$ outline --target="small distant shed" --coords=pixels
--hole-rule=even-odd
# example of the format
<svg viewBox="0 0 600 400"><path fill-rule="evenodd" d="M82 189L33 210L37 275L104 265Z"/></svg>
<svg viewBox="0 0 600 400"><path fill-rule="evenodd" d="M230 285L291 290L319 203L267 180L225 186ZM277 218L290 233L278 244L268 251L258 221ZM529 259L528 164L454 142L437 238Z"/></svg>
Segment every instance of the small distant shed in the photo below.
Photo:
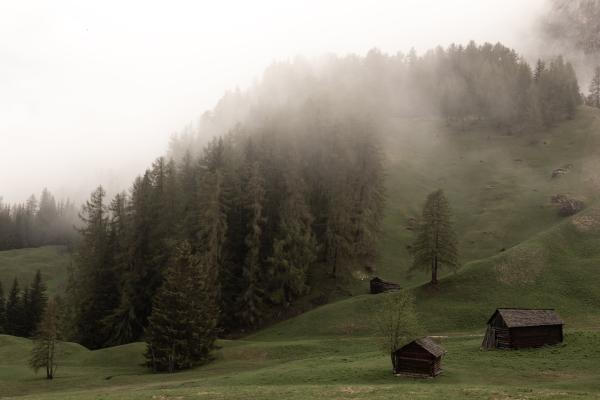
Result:
<svg viewBox="0 0 600 400"><path fill-rule="evenodd" d="M429 337L425 337L413 341L394 352L394 374L399 375L422 377L434 377L438 375L442 372L441 365L441 360L446 351L432 339Z"/></svg>
<svg viewBox="0 0 600 400"><path fill-rule="evenodd" d="M540 347L546 345L554 345L563 342L563 328L564 322L556 313L553 309L528 309L498 308L488 321L486 334L483 341L482 346L485 349L515 349L531 347Z"/></svg>
<svg viewBox="0 0 600 400"><path fill-rule="evenodd" d="M378 277L376 277L370 280L370 293L375 294L387 292L401 289L400 285L395 283L389 282L384 281Z"/></svg>

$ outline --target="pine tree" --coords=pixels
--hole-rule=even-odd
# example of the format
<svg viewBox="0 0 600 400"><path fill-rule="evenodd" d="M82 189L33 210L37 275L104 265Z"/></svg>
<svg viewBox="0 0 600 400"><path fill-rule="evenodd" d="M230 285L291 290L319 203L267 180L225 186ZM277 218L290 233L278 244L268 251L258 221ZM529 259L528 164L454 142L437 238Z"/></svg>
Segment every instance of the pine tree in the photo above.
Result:
<svg viewBox="0 0 600 400"><path fill-rule="evenodd" d="M331 276L335 278L339 274L340 266L345 264L349 260L353 258L354 250L352 243L354 236L354 229L351 217L353 205L349 172L346 163L346 159L343 155L344 145L340 139L330 144L330 150L333 155L326 182L326 201L324 209L325 222L324 241L325 258L331 269Z"/></svg>
<svg viewBox="0 0 600 400"><path fill-rule="evenodd" d="M103 319L109 315L116 306L118 301L118 283L113 271L108 236L108 213L104 203L105 193L103 187L98 187L83 207L80 217L84 225L79 231L81 235L81 241L78 251L78 268L74 281L75 285L70 288L70 301L76 309L76 321L77 339L80 343L89 348L99 348L107 341L106 332L102 323Z"/></svg>
<svg viewBox="0 0 600 400"><path fill-rule="evenodd" d="M195 365L208 361L216 336L217 310L212 302L210 294L212 288L208 286L207 277L198 257L192 254L192 249L188 242L184 242L176 248L174 257L167 268L165 280L154 299L152 311L145 333L147 348L145 355L149 367L155 372L161 371L172 372L193 367Z"/></svg>
<svg viewBox="0 0 600 400"><path fill-rule="evenodd" d="M55 375L57 367L57 349L60 337L60 324L59 311L56 302L49 301L45 310L42 318L37 328L33 343L29 364L36 374L43 367L46 371L46 379L53 379Z"/></svg>
<svg viewBox="0 0 600 400"><path fill-rule="evenodd" d="M412 247L414 259L411 270L422 268L427 269L431 274L431 284L434 285L438 283L438 269L442 266L450 267L454 269L458 267L457 241L450 219L451 215L449 204L441 188L428 196L423 209L422 220L418 232L417 237Z"/></svg>
<svg viewBox="0 0 600 400"><path fill-rule="evenodd" d="M0 334L8 333L6 331L6 301L1 281L0 283Z"/></svg>
<svg viewBox="0 0 600 400"><path fill-rule="evenodd" d="M111 256L113 272L118 281L119 305L102 321L107 339L105 345L113 346L128 343L137 339L142 329L137 317L135 308L132 301L132 287L135 283L129 273L129 254L130 232L127 196L124 192L116 195L109 208L111 216L109 226L109 245Z"/></svg>
<svg viewBox="0 0 600 400"><path fill-rule="evenodd" d="M588 105L593 107L600 108L600 66L595 68L592 80L589 88Z"/></svg>
<svg viewBox="0 0 600 400"><path fill-rule="evenodd" d="M262 285L261 272L261 237L265 220L263 214L264 201L265 194L264 183L258 162L249 161L247 169L248 178L245 192L244 207L248 215L247 230L247 234L245 239L246 251L246 255L243 268L243 291L240 298L239 309L239 316L245 326L254 327L258 325L264 311L263 306L264 289Z"/></svg>
<svg viewBox="0 0 600 400"><path fill-rule="evenodd" d="M5 329L7 334L17 336L21 335L23 329L22 325L23 319L23 312L18 281L15 277L6 302L6 324Z"/></svg>
<svg viewBox="0 0 600 400"><path fill-rule="evenodd" d="M201 165L203 171L201 175L198 193L198 204L200 225L197 240L197 249L203 263L207 268L209 282L214 286L215 303L220 304L222 300L221 295L221 274L225 261L225 252L227 241L227 218L226 201L227 193L225 179L224 149L222 139L215 144L211 145L208 149Z"/></svg>
<svg viewBox="0 0 600 400"><path fill-rule="evenodd" d="M352 245L356 260L364 265L373 265L377 257L377 250L379 246L381 230L381 225L385 203L385 190L383 156L376 138L367 134L361 133L354 139L355 162L352 167L354 180L352 184L352 197L353 205L351 210L352 238Z"/></svg>
<svg viewBox="0 0 600 400"><path fill-rule="evenodd" d="M33 335L37 326L41 320L47 303L46 286L42 279L40 270L38 270L30 287L29 294L28 317L29 322L26 335L29 336Z"/></svg>
<svg viewBox="0 0 600 400"><path fill-rule="evenodd" d="M198 182L197 171L193 165L193 159L188 151L184 156L178 172L180 201L179 202L179 209L181 229L183 238L192 242L196 240L199 230L200 222L198 199Z"/></svg>
<svg viewBox="0 0 600 400"><path fill-rule="evenodd" d="M544 72L546 67L544 62L540 59L538 59L534 72L534 74L533 78L535 82L538 82L541 78Z"/></svg>
<svg viewBox="0 0 600 400"><path fill-rule="evenodd" d="M279 213L279 224L273 246L272 255L268 260L270 271L270 280L269 295L270 301L276 304L288 305L298 297L306 293L308 289L307 276L309 269L316 260L317 250L317 244L312 228L313 218L307 203L305 191L305 185L296 171L290 168L287 172L285 179L285 190Z"/></svg>

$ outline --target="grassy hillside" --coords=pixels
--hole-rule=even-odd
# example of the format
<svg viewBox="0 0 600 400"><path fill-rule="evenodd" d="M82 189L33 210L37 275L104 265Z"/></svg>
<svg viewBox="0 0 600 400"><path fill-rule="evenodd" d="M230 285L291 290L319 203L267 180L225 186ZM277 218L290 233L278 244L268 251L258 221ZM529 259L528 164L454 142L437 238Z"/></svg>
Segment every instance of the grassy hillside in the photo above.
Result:
<svg viewBox="0 0 600 400"><path fill-rule="evenodd" d="M336 399L432 399L436 398L453 399L477 398L524 399L594 398L600 387L597 377L600 371L597 360L600 356L600 334L586 332L567 333L565 344L551 348L515 352L479 351L480 337L453 337L442 341L448 352L443 361L444 374L433 380L394 377L390 372L389 358L378 350L372 338L348 338L271 341L267 342L247 340L221 343L224 347L216 353L217 360L205 366L175 374L153 375L140 365L143 345L135 344L91 352L77 345L68 344L55 380L49 382L26 368L25 357L31 345L29 340L0 336L0 396L34 399L249 399L301 399L330 397Z"/></svg>
<svg viewBox="0 0 600 400"><path fill-rule="evenodd" d="M463 264L495 255L560 222L554 206L550 204L550 197L561 192L593 204L600 186L600 154L597 150L600 143L600 114L597 109L581 108L576 119L549 130L509 136L480 127L474 126L463 132L450 129L440 120L396 121L386 128L390 138L385 146L388 162L388 202L384 225L384 238L381 249L382 259L377 271L380 276L409 286L425 282L426 276L417 273L412 279L405 275L410 262L407 246L414 239L414 232L408 229L411 218L419 218L422 205L428 193L438 188L444 189L451 203L460 240L461 260ZM568 164L572 165L567 174L555 179L551 179L552 171Z"/></svg>
<svg viewBox="0 0 600 400"><path fill-rule="evenodd" d="M71 257L66 248L61 246L45 246L47 247L13 250L0 252L0 281L7 293L13 280L16 276L22 286L31 282L37 270L41 271L43 280L48 284L48 293L52 295L63 291L66 283L67 270L71 262Z"/></svg>
<svg viewBox="0 0 600 400"><path fill-rule="evenodd" d="M600 264L600 206L595 206L557 225L506 251L488 258L469 263L456 273L441 280L437 288L432 288L426 285L413 288L422 322L430 333L449 332L471 332L482 333L487 319L496 307L529 307L556 308L569 326L584 327L600 327L600 276L598 268ZM373 334L371 315L378 310L384 296L394 294L374 295L365 294L321 307L290 320L279 323L255 335L256 339L272 340L279 338L346 335L357 336Z"/></svg>

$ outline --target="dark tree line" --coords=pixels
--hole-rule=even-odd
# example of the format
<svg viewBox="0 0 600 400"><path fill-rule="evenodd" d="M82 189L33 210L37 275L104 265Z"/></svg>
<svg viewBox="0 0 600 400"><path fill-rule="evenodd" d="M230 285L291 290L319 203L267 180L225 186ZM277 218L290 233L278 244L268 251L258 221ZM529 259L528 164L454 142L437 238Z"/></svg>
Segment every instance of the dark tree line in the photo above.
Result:
<svg viewBox="0 0 600 400"><path fill-rule="evenodd" d="M91 348L124 343L145 338L148 342L147 361L153 369L171 371L205 361L218 331L241 331L256 328L271 317L274 309L286 308L310 290L311 278L329 276L342 279L350 269L372 263L377 254L377 237L383 209L383 160L377 138L366 125L323 121L313 117L310 106L303 111L311 122L310 126L283 118L264 122L261 126L239 127L225 137L213 140L198 157L188 153L177 163L160 158L141 176L136 179L129 193L120 193L109 202L102 187L97 189L83 207L77 268L73 271L65 313L71 338ZM175 350L186 348L190 354ZM185 343L196 343L192 349Z"/></svg>
<svg viewBox="0 0 600 400"><path fill-rule="evenodd" d="M23 289L20 288L18 280L15 278L8 292L5 293L0 282L0 333L16 336L29 337L33 336L40 321L41 321L47 303L46 286L42 280L40 271L37 271L33 281Z"/></svg>
<svg viewBox="0 0 600 400"><path fill-rule="evenodd" d="M73 226L77 221L77 211L75 205L68 200L57 202L54 197L48 190L44 188L39 199L32 195L25 203L12 205L0 203L0 250L6 250L41 246L46 245L65 245L71 243L77 238Z"/></svg>

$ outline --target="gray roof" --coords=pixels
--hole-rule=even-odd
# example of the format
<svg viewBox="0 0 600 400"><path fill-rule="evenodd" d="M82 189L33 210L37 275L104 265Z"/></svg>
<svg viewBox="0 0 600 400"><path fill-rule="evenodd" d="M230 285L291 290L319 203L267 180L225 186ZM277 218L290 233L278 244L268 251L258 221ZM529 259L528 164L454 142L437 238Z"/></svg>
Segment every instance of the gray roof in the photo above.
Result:
<svg viewBox="0 0 600 400"><path fill-rule="evenodd" d="M557 315L553 309L520 309L498 308L490 320L488 322L489 324L497 311L501 316L508 328L519 327L539 326L558 325L563 325L564 321Z"/></svg>
<svg viewBox="0 0 600 400"><path fill-rule="evenodd" d="M436 357L440 357L442 355L446 352L444 348L437 344L432 338L428 337L424 337L419 339L415 340L415 344L416 343L424 349Z"/></svg>

